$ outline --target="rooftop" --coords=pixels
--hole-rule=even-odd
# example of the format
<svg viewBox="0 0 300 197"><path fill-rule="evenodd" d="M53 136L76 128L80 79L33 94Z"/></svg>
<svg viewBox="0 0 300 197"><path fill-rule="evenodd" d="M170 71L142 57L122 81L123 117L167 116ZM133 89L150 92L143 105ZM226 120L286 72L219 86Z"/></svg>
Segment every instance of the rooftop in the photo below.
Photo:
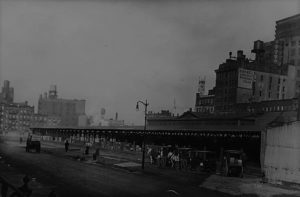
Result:
<svg viewBox="0 0 300 197"><path fill-rule="evenodd" d="M299 18L300 20L300 14L297 14L286 18L284 18L275 22L277 23L275 24L283 22L290 20L296 19Z"/></svg>

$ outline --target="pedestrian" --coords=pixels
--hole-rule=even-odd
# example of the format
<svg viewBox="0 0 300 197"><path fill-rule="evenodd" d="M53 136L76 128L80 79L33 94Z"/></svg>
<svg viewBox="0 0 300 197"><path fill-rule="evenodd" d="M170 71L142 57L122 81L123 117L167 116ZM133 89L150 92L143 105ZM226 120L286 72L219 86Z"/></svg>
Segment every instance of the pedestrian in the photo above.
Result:
<svg viewBox="0 0 300 197"><path fill-rule="evenodd" d="M68 152L69 147L69 143L67 139L65 142L65 152Z"/></svg>
<svg viewBox="0 0 300 197"><path fill-rule="evenodd" d="M85 155L88 155L89 153L89 149L90 147L88 141L86 144Z"/></svg>
<svg viewBox="0 0 300 197"><path fill-rule="evenodd" d="M150 163L153 164L152 150L152 148L150 147L147 152L147 154L150 158Z"/></svg>
<svg viewBox="0 0 300 197"><path fill-rule="evenodd" d="M172 154L174 153L170 150L167 156L167 166L169 167L173 166L172 162L172 158L174 154Z"/></svg>
<svg viewBox="0 0 300 197"><path fill-rule="evenodd" d="M243 149L241 149L241 158L242 162L243 170L246 171L246 168L247 156Z"/></svg>
<svg viewBox="0 0 300 197"><path fill-rule="evenodd" d="M29 197L31 195L32 191L33 190L29 188L28 184L30 180L28 176L26 175L23 179L23 184L19 189L24 195L25 197Z"/></svg>
<svg viewBox="0 0 300 197"><path fill-rule="evenodd" d="M176 150L173 157L173 168L178 169L179 169L180 166L179 161L180 161L179 154Z"/></svg>

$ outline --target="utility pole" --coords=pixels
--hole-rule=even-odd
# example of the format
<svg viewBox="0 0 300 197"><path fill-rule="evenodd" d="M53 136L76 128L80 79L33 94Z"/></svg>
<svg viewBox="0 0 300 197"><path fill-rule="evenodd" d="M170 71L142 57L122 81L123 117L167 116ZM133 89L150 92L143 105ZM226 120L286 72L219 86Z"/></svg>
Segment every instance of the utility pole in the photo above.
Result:
<svg viewBox="0 0 300 197"><path fill-rule="evenodd" d="M145 102L141 101L138 101L136 107L137 110L139 110L139 103L143 104L145 108L145 109L144 113L145 112L144 116L145 114L144 121L145 121L144 124L144 132L143 136L142 149L142 169L144 169L145 159L145 136L147 121L147 108L149 104L147 101L147 99Z"/></svg>

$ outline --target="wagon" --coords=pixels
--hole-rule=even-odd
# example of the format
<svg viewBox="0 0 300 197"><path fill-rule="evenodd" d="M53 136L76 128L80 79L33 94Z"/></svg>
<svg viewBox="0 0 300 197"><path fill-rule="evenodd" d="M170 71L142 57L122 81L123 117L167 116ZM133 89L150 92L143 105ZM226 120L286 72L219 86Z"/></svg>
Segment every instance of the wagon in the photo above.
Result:
<svg viewBox="0 0 300 197"><path fill-rule="evenodd" d="M224 151L224 160L223 164L224 174L226 176L232 176L243 177L243 170L244 172L243 166L243 162L242 158L243 156L243 152L238 150L228 150Z"/></svg>
<svg viewBox="0 0 300 197"><path fill-rule="evenodd" d="M40 137L39 136L35 136L29 135L26 142L26 152L31 152L29 151L33 149L38 153L39 153L41 149Z"/></svg>

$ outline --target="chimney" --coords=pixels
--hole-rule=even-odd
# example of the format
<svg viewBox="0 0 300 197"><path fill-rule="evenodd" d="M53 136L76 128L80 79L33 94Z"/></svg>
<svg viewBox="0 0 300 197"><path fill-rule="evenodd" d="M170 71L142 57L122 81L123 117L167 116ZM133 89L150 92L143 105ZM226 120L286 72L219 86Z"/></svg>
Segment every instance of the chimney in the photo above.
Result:
<svg viewBox="0 0 300 197"><path fill-rule="evenodd" d="M116 113L115 118L115 120L118 120L118 113Z"/></svg>

